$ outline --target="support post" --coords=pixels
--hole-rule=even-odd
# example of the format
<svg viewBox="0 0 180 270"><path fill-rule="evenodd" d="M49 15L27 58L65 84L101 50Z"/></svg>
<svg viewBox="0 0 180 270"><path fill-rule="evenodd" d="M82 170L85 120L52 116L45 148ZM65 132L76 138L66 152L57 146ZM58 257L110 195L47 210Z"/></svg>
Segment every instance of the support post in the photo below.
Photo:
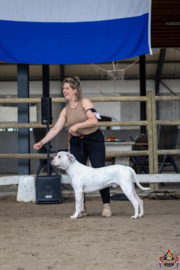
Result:
<svg viewBox="0 0 180 270"><path fill-rule="evenodd" d="M156 117L156 106L155 95L155 91L151 91L151 100L152 116L152 126L153 142L153 161L154 163L153 174L158 174L158 163L157 146L157 134ZM154 190L152 191L158 191L159 189L159 185L158 183L154 183Z"/></svg>
<svg viewBox="0 0 180 270"><path fill-rule="evenodd" d="M158 63L158 65L155 77L155 95L158 96L159 96L159 88L161 77L163 66L166 54L166 49L161 49L160 55ZM158 121L159 119L159 101L157 101L156 104L156 115L157 113L156 117Z"/></svg>
<svg viewBox="0 0 180 270"><path fill-rule="evenodd" d="M147 91L146 96L147 94L147 107L146 105L147 111L147 121L148 137L148 142L149 158L149 174L153 174L153 136L152 131L153 133L152 128L152 115L151 111L152 113L151 102L152 104L151 99L152 91ZM150 187L152 191L154 188L154 183L150 183Z"/></svg>
<svg viewBox="0 0 180 270"><path fill-rule="evenodd" d="M18 95L17 93L18 98L29 98L29 65L27 64L18 64L17 67L17 85ZM30 153L30 140L29 129L25 128L21 128L23 129L18 129L18 153ZM18 104L18 123L29 123L29 104ZM18 174L21 175L29 175L30 173L30 160L28 159L19 159L18 162Z"/></svg>
<svg viewBox="0 0 180 270"><path fill-rule="evenodd" d="M43 85L43 97L49 97L49 65L42 65Z"/></svg>
<svg viewBox="0 0 180 270"><path fill-rule="evenodd" d="M146 70L145 55L143 55L139 57L140 61L140 65L139 63L140 68L139 73L140 71L140 96L146 96ZM140 102L140 120L146 120L146 102ZM141 126L141 134L146 134L146 126Z"/></svg>
<svg viewBox="0 0 180 270"><path fill-rule="evenodd" d="M60 65L60 69L61 79L61 97L64 97L63 93L62 84L62 83L65 78L65 72L64 65ZM61 104L61 108L63 109L66 105L66 103L64 102L62 103Z"/></svg>
<svg viewBox="0 0 180 270"><path fill-rule="evenodd" d="M60 65L60 70L61 84L61 97L64 97L63 92L62 83L65 78L65 66L64 65ZM67 105L64 101L62 104L61 102L61 110ZM63 134L60 134L60 138L62 135ZM65 128L62 129L65 130Z"/></svg>
<svg viewBox="0 0 180 270"><path fill-rule="evenodd" d="M61 84L65 78L65 72L64 65L60 65L60 69L61 79ZM61 94L62 94L62 93L61 92Z"/></svg>

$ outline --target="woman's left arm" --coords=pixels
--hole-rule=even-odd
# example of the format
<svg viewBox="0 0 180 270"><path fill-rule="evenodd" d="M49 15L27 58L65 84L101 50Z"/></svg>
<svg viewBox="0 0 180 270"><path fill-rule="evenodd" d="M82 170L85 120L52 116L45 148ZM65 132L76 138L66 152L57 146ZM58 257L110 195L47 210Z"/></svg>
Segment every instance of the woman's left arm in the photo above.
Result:
<svg viewBox="0 0 180 270"><path fill-rule="evenodd" d="M93 108L94 108L94 106L90 100L86 98L83 98L82 100L82 104L88 118L87 120L81 123L78 123L70 127L69 132L69 133L73 133L77 131L79 129L81 129L91 127L98 126L98 120L95 115L96 114L90 111L92 110L87 111L88 109Z"/></svg>

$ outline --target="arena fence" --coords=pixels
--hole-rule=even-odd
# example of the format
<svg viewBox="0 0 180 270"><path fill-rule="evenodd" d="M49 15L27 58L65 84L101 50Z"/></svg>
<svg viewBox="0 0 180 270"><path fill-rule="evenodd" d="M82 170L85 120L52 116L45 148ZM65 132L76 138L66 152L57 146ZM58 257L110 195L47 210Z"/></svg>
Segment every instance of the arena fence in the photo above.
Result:
<svg viewBox="0 0 180 270"><path fill-rule="evenodd" d="M140 101L146 102L147 116L147 120L139 121L127 121L105 122L100 122L99 126L107 127L116 126L147 126L148 136L148 150L136 151L128 151L119 153L115 153L111 152L106 154L106 157L127 156L144 156L148 155L149 159L149 175L153 174L158 175L158 155L162 155L169 154L175 155L180 154L180 149L172 150L157 150L157 125L180 125L180 121L172 121L156 120L156 101L180 101L180 97L175 96L171 97L167 96L155 96L155 91L147 91L146 96L142 96L114 97L90 97L89 99L93 102L142 102ZM46 154L13 154L0 153L0 159L43 159L47 157ZM7 104L11 103L15 104L26 103L41 103L41 98L7 98L5 99L0 99L0 104ZM8 123L2 124L1 122L0 127L1 128L46 128L46 126L39 123ZM159 177L155 177L156 181L153 183L151 178L150 184L151 190L158 190L158 182L162 182L161 180L157 180ZM66 99L62 98L52 98L52 103L64 103ZM178 178L174 177L176 183ZM172 179L168 178L171 183ZM51 124L50 128L54 126ZM53 154L50 155L53 156ZM150 177L147 178L150 179Z"/></svg>

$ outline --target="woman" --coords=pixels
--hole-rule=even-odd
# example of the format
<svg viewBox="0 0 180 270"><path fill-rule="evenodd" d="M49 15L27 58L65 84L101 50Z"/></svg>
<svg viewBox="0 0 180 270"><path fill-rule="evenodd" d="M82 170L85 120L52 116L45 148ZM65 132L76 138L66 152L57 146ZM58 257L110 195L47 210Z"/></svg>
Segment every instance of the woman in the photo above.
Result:
<svg viewBox="0 0 180 270"><path fill-rule="evenodd" d="M98 120L95 114L95 110L93 105L90 100L86 98L82 98L82 92L79 78L77 77L65 78L62 84L63 88L63 94L65 98L68 103L66 107L62 110L57 121L55 125L46 135L42 140L34 145L34 149L38 150L45 144L49 141L53 139L62 129L65 125L67 123L69 127L69 132L71 135L70 144L70 148L71 152L76 158L82 164L86 165L87 159L89 157L92 167L97 168L105 166L105 152L104 137L98 126ZM102 216L106 217L110 217L112 214L110 207L110 192L108 187L100 191L104 206ZM76 132L82 133L84 137L81 139ZM87 215L86 207L85 205L83 215Z"/></svg>

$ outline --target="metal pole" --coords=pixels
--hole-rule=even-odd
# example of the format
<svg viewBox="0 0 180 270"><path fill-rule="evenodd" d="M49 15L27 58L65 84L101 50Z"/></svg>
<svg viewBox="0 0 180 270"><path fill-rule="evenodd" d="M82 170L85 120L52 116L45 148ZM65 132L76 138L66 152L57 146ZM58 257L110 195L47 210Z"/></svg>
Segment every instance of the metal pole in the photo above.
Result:
<svg viewBox="0 0 180 270"><path fill-rule="evenodd" d="M42 65L43 79L43 97L46 98L44 97L49 97L49 65ZM50 176L50 142L48 142L47 145L47 176ZM49 130L49 123L47 123L46 132L47 134Z"/></svg>
<svg viewBox="0 0 180 270"><path fill-rule="evenodd" d="M47 145L47 176L50 176L50 142L48 142ZM49 128L49 124L47 124L47 128L46 129L48 134Z"/></svg>

